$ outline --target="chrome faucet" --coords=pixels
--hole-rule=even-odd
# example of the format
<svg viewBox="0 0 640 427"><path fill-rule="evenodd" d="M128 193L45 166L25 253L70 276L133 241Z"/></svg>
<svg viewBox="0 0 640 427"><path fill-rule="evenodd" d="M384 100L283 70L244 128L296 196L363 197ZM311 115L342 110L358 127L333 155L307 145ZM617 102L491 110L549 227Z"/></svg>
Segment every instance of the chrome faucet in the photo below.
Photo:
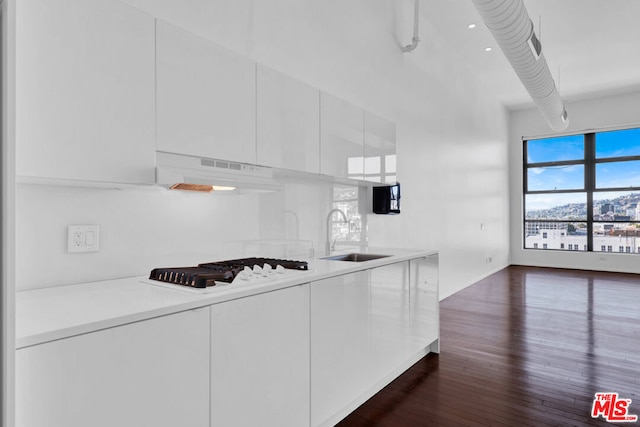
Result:
<svg viewBox="0 0 640 427"><path fill-rule="evenodd" d="M335 238L332 245L331 241L331 232L330 223L333 213L339 213L342 215L344 223L349 223L346 214L342 210L335 208L328 212L326 221L327 239L325 247L326 255L331 255L331 253L335 247Z"/></svg>

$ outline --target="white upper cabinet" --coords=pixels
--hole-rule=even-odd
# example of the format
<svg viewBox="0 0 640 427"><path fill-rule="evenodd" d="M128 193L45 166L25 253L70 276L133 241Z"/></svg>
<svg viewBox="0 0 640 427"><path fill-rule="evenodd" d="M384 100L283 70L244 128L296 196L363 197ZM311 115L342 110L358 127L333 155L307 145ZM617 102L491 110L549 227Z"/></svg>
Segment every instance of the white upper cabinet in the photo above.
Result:
<svg viewBox="0 0 640 427"><path fill-rule="evenodd" d="M380 117L368 112L364 112L364 179L368 181L383 183L395 183L396 179L396 130L395 123L389 120Z"/></svg>
<svg viewBox="0 0 640 427"><path fill-rule="evenodd" d="M17 176L125 183L152 183L154 179L154 18L118 1L83 0L21 0L17 8L16 43L16 102Z"/></svg>
<svg viewBox="0 0 640 427"><path fill-rule="evenodd" d="M342 178L362 179L363 175L363 110L356 106L326 93L321 93L320 111L321 135L321 173Z"/></svg>
<svg viewBox="0 0 640 427"><path fill-rule="evenodd" d="M262 165L314 173L320 173L319 120L319 90L258 63L257 72L257 162Z"/></svg>
<svg viewBox="0 0 640 427"><path fill-rule="evenodd" d="M163 21L157 20L156 36L157 62L157 150L249 163L256 163L256 115L255 62L225 49L213 43Z"/></svg>

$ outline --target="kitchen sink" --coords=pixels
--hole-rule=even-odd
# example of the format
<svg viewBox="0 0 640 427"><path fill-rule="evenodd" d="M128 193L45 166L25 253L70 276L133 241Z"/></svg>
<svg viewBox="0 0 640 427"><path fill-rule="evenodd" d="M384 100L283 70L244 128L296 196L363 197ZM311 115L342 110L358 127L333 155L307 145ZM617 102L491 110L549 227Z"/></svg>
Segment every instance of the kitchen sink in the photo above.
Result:
<svg viewBox="0 0 640 427"><path fill-rule="evenodd" d="M388 257L392 256L390 255L369 254L359 253L350 253L346 254L343 254L325 257L321 259L340 261L361 262L368 261Z"/></svg>

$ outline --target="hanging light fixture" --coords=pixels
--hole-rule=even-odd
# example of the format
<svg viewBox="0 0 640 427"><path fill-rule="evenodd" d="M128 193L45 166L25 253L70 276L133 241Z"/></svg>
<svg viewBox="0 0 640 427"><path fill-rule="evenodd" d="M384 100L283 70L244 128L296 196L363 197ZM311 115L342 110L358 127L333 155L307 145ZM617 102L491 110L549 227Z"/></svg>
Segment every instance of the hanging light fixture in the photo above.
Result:
<svg viewBox="0 0 640 427"><path fill-rule="evenodd" d="M522 0L472 0L475 6L516 73L550 127L556 131L564 130L569 126L568 115L550 72L542 51L542 46L534 31L533 25Z"/></svg>

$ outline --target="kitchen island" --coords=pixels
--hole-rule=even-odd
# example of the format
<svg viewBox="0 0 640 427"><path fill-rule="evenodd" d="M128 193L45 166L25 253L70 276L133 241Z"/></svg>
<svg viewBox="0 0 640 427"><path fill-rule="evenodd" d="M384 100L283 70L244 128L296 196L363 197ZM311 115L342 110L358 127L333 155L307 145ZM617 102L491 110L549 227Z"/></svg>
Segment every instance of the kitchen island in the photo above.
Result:
<svg viewBox="0 0 640 427"><path fill-rule="evenodd" d="M50 425L168 425L211 426L222 425L333 425L429 352L437 352L439 339L437 251L368 249L368 253L390 255L361 262L315 259L308 260L309 271L280 275L259 283L235 283L201 294L150 284L146 276L17 292L17 427L43 424L44 419Z"/></svg>

